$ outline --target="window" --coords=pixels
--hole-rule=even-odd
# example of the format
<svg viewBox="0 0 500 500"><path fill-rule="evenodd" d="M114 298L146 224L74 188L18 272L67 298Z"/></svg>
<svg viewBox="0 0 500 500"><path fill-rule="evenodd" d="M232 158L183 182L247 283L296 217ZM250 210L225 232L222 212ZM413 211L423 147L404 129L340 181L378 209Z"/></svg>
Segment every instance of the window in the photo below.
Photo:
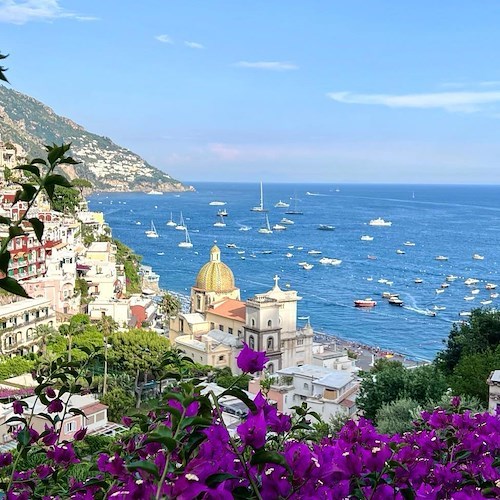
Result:
<svg viewBox="0 0 500 500"><path fill-rule="evenodd" d="M223 360L224 362L224 355L220 355L218 359L218 360L222 362Z"/></svg>
<svg viewBox="0 0 500 500"><path fill-rule="evenodd" d="M271 374L275 373L274 372L274 367L273 363L269 363L269 365L267 367L268 372Z"/></svg>
<svg viewBox="0 0 500 500"><path fill-rule="evenodd" d="M29 321L29 313L25 313L24 316L24 321L27 322Z"/></svg>
<svg viewBox="0 0 500 500"><path fill-rule="evenodd" d="M303 386L304 389L307 390L309 389L308 383L304 383Z"/></svg>
<svg viewBox="0 0 500 500"><path fill-rule="evenodd" d="M212 321L210 324L210 329L213 330L215 329L215 325Z"/></svg>
<svg viewBox="0 0 500 500"><path fill-rule="evenodd" d="M268 327L272 327L272 321L270 320L268 320L267 325Z"/></svg>
<svg viewBox="0 0 500 500"><path fill-rule="evenodd" d="M224 326L221 324L219 324L219 329L220 331L224 331Z"/></svg>
<svg viewBox="0 0 500 500"><path fill-rule="evenodd" d="M197 297L197 309L201 309L201 298L198 294Z"/></svg>
<svg viewBox="0 0 500 500"><path fill-rule="evenodd" d="M101 412L97 414L96 413L95 418L96 422L104 419L105 417L104 412Z"/></svg>
<svg viewBox="0 0 500 500"><path fill-rule="evenodd" d="M272 337L268 337L267 342L267 350L270 351L274 350L274 338Z"/></svg>
<svg viewBox="0 0 500 500"><path fill-rule="evenodd" d="M233 335L233 328L229 327L228 328L228 333L231 335Z"/></svg>
<svg viewBox="0 0 500 500"><path fill-rule="evenodd" d="M252 319L251 322L251 326L254 327L255 327L255 319Z"/></svg>
<svg viewBox="0 0 500 500"><path fill-rule="evenodd" d="M183 319L179 319L179 328L181 332L184 332L184 321Z"/></svg>
<svg viewBox="0 0 500 500"><path fill-rule="evenodd" d="M283 340L281 343L281 348L282 350L285 346L285 342Z"/></svg>
<svg viewBox="0 0 500 500"><path fill-rule="evenodd" d="M70 433L75 431L76 425L75 421L69 421L71 422L66 422L64 426L64 430L66 434Z"/></svg>
<svg viewBox="0 0 500 500"><path fill-rule="evenodd" d="M255 341L253 336L249 336L249 345L250 349L255 349Z"/></svg>
<svg viewBox="0 0 500 500"><path fill-rule="evenodd" d="M299 346L304 344L304 340L302 339L298 339L297 341L297 345L299 345Z"/></svg>

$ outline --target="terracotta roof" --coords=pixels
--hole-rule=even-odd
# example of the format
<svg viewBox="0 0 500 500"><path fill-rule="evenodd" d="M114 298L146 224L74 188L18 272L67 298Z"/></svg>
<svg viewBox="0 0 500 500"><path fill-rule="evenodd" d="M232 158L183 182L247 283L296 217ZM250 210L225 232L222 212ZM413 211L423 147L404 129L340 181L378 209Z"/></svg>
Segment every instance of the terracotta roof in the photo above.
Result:
<svg viewBox="0 0 500 500"><path fill-rule="evenodd" d="M352 400L346 399L342 401L341 401L340 405L348 408L352 408L355 404Z"/></svg>
<svg viewBox="0 0 500 500"><path fill-rule="evenodd" d="M94 414L100 411L108 408L107 406L99 402L96 402L82 408L81 407L82 410L85 414L87 416Z"/></svg>
<svg viewBox="0 0 500 500"><path fill-rule="evenodd" d="M210 313L227 318L243 322L245 322L246 318L246 311L245 302L234 299L227 298L217 303L213 304L213 308L209 310Z"/></svg>

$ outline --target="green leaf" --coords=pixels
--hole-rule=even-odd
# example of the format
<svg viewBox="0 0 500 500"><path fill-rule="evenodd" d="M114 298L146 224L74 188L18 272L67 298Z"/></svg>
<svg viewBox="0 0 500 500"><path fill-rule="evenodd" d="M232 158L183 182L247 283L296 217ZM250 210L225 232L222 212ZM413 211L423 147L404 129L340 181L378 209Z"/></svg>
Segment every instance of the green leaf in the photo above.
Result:
<svg viewBox="0 0 500 500"><path fill-rule="evenodd" d="M471 455L471 451L469 450L461 450L455 454L455 460L463 460Z"/></svg>
<svg viewBox="0 0 500 500"><path fill-rule="evenodd" d="M255 404L247 395L242 389L235 387L234 388L228 389L221 393L218 398L219 402L223 396L229 395L234 396L244 403L253 413L257 409Z"/></svg>
<svg viewBox="0 0 500 500"><path fill-rule="evenodd" d="M31 223L31 224L40 243L42 243L42 238L44 230L44 223L37 218L31 218L27 220Z"/></svg>
<svg viewBox="0 0 500 500"><path fill-rule="evenodd" d="M17 236L21 236L25 234L23 230L20 226L13 226L9 227L9 235L11 239L17 237Z"/></svg>
<svg viewBox="0 0 500 500"><path fill-rule="evenodd" d="M282 455L276 451L267 451L263 449L258 451L252 456L251 460L251 464L253 465L271 463L281 465L290 471L290 468L283 455Z"/></svg>
<svg viewBox="0 0 500 500"><path fill-rule="evenodd" d="M67 157L60 160L60 164L69 164L76 165L82 163L76 160L71 157Z"/></svg>
<svg viewBox="0 0 500 500"><path fill-rule="evenodd" d="M13 168L16 170L21 170L26 171L31 173L37 177L40 178L40 172L39 168L32 164L28 164L30 165L21 165Z"/></svg>
<svg viewBox="0 0 500 500"><path fill-rule="evenodd" d="M205 483L209 488L214 488L221 483L229 479L234 479L239 480L240 478L234 475L226 473L218 473L210 475L206 478Z"/></svg>
<svg viewBox="0 0 500 500"><path fill-rule="evenodd" d="M44 187L48 197L52 202L53 199L54 192L55 186L56 185L45 185Z"/></svg>
<svg viewBox="0 0 500 500"><path fill-rule="evenodd" d="M86 418L86 415L81 409L77 408L71 408L70 410L69 408L69 412L75 415L80 415Z"/></svg>
<svg viewBox="0 0 500 500"><path fill-rule="evenodd" d="M29 444L30 440L31 437L27 427L24 427L17 435L17 440L21 445L26 446Z"/></svg>
<svg viewBox="0 0 500 500"><path fill-rule="evenodd" d="M0 224L9 225L10 225L12 221L11 220L10 218L2 216L0 216Z"/></svg>
<svg viewBox="0 0 500 500"><path fill-rule="evenodd" d="M6 249L4 252L0 254L0 269L3 273L7 274L8 270L8 268L11 256L10 252Z"/></svg>
<svg viewBox="0 0 500 500"><path fill-rule="evenodd" d="M137 461L133 462L129 463L131 464L127 464L127 468L133 470L140 469L152 474L157 478L159 478L158 470L156 465L154 463L147 461Z"/></svg>
<svg viewBox="0 0 500 500"><path fill-rule="evenodd" d="M30 165L40 164L47 165L47 161L41 158L36 158L32 160L31 159Z"/></svg>
<svg viewBox="0 0 500 500"><path fill-rule="evenodd" d="M70 188L72 185L64 176L57 174L51 174L53 175L48 175L44 180L44 186L46 187L51 185L55 186L57 185Z"/></svg>
<svg viewBox="0 0 500 500"><path fill-rule="evenodd" d="M0 279L0 288L15 295L27 298L31 298L20 284L14 279L9 277L4 278Z"/></svg>
<svg viewBox="0 0 500 500"><path fill-rule="evenodd" d="M183 429L190 426L205 427L209 427L211 424L211 419L200 417L188 417L183 419L180 425L180 428Z"/></svg>
<svg viewBox="0 0 500 500"><path fill-rule="evenodd" d="M405 489L400 489L400 492L405 500L412 500L416 499L414 490L411 488L403 488Z"/></svg>

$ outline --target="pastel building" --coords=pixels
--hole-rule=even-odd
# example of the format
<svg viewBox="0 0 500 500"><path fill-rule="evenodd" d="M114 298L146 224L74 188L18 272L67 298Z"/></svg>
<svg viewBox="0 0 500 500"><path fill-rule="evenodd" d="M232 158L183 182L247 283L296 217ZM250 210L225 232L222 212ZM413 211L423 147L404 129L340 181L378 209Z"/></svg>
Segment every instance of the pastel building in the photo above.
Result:
<svg viewBox="0 0 500 500"><path fill-rule="evenodd" d="M490 413L494 413L500 409L500 370L496 370L491 372L489 377L487 381L489 388L489 402L488 409Z"/></svg>

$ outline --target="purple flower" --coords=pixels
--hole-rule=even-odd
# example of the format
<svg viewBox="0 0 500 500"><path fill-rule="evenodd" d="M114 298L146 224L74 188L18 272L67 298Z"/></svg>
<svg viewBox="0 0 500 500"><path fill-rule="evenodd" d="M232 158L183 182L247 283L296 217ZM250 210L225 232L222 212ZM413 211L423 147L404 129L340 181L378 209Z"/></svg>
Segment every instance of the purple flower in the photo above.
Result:
<svg viewBox="0 0 500 500"><path fill-rule="evenodd" d="M80 429L74 434L73 439L76 441L80 441L84 439L86 435L87 431L87 428L84 428Z"/></svg>
<svg viewBox="0 0 500 500"><path fill-rule="evenodd" d="M53 428L49 428L46 423L45 425L45 429L43 433L42 434L42 439L43 443L47 446L51 446L55 444L56 443L58 439L58 435L54 430Z"/></svg>
<svg viewBox="0 0 500 500"><path fill-rule="evenodd" d="M12 462L12 457L11 453L1 453L0 456L0 468L5 467L11 464Z"/></svg>
<svg viewBox="0 0 500 500"><path fill-rule="evenodd" d="M22 402L18 400L15 400L13 403L13 410L15 414L19 414L19 415L23 414L24 410L24 406L27 404L24 402Z"/></svg>
<svg viewBox="0 0 500 500"><path fill-rule="evenodd" d="M269 359L266 357L265 352L255 351L250 348L245 342L244 347L240 353L237 358L237 365L243 372L248 373L252 373L259 372L263 370L265 364Z"/></svg>
<svg viewBox="0 0 500 500"><path fill-rule="evenodd" d="M453 396L451 400L451 406L456 408L460 406L461 400L462 399L458 396Z"/></svg>
<svg viewBox="0 0 500 500"><path fill-rule="evenodd" d="M256 449L262 448L266 442L266 423L263 411L260 410L255 414L250 413L245 421L237 427L237 431L243 443Z"/></svg>
<svg viewBox="0 0 500 500"><path fill-rule="evenodd" d="M56 463L63 466L68 466L74 463L78 463L79 461L77 457L71 444L65 444L61 446L55 446L53 450L47 450L47 457L52 460Z"/></svg>
<svg viewBox="0 0 500 500"><path fill-rule="evenodd" d="M56 394L53 388L51 387L47 387L46 390L46 394L49 399L55 398Z"/></svg>
<svg viewBox="0 0 500 500"><path fill-rule="evenodd" d="M57 413L62 411L63 409L63 404L61 400L59 399L53 399L47 407L47 411L50 413Z"/></svg>
<svg viewBox="0 0 500 500"><path fill-rule="evenodd" d="M51 466L44 464L40 464L42 465L37 466L35 470L38 475L38 476L41 480L45 479L52 474L53 474L54 470Z"/></svg>
<svg viewBox="0 0 500 500"><path fill-rule="evenodd" d="M126 475L126 471L123 460L116 452L113 457L103 453L99 456L97 463L98 469L102 472L107 472L113 476L120 477Z"/></svg>
<svg viewBox="0 0 500 500"><path fill-rule="evenodd" d="M127 416L123 416L121 420L123 424L124 425L130 428L133 424L133 419Z"/></svg>

